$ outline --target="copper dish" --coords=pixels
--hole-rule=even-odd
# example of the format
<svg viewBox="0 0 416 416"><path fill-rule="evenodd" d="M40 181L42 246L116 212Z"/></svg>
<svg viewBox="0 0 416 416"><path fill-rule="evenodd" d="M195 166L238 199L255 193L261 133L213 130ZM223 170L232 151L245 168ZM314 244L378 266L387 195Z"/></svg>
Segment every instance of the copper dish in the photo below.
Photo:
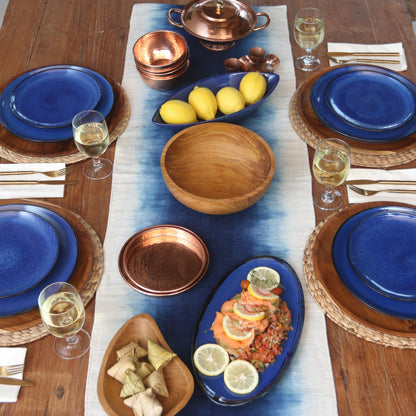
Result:
<svg viewBox="0 0 416 416"><path fill-rule="evenodd" d="M107 375L107 371L116 361L116 351L133 340L139 340L142 346L147 346L147 339L149 338L156 342L167 350L172 351L163 336L158 326L152 317L147 314L139 314L132 318L123 325L115 335L108 346L103 359L100 370L97 385L98 398L105 412L110 416L130 416L133 414L131 409L124 404L120 394L122 385L115 379ZM194 381L191 372L183 362L176 356L172 360L163 370L163 372L169 392L169 397L165 398L158 396L158 400L162 403L164 416L172 416L179 412L188 402L194 390Z"/></svg>
<svg viewBox="0 0 416 416"><path fill-rule="evenodd" d="M244 3L237 0L194 0L186 5L183 9L174 8L169 10L167 14L168 21L174 26L184 29L192 35L200 39L202 45L209 50L220 51L228 49L232 47L236 41L248 35L252 32L264 29L270 24L270 18L268 14L263 12L255 13L251 7ZM259 16L266 18L266 22L262 26L257 26ZM180 23L176 22L171 16L175 13L180 14Z"/></svg>
<svg viewBox="0 0 416 416"><path fill-rule="evenodd" d="M149 227L135 234L127 240L119 254L119 269L122 276L132 288L144 294L156 296L166 296L180 293L191 288L204 276L209 264L209 253L203 241L193 232L183 227L172 225L160 225Z"/></svg>

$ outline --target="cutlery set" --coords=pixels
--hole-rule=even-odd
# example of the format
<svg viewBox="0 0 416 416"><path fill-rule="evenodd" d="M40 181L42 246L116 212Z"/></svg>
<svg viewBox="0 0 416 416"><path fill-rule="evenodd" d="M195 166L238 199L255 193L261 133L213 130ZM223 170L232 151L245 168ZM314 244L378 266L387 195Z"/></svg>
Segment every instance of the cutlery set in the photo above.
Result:
<svg viewBox="0 0 416 416"><path fill-rule="evenodd" d="M328 52L318 55L327 57L329 60L338 64L342 64L351 62L368 63L396 64L400 64L400 60L386 59L380 59L379 57L397 57L401 55L399 53L387 52ZM350 57L347 59L339 59L339 57ZM362 57L376 57L378 58L360 58Z"/></svg>
<svg viewBox="0 0 416 416"><path fill-rule="evenodd" d="M76 184L80 181L68 180L15 180L17 181L9 180L0 180L0 185L71 185ZM49 171L8 171L0 172L0 176L24 175L29 174L42 174L48 177L56 177L63 176L71 172L71 168L67 167L62 169Z"/></svg>
<svg viewBox="0 0 416 416"><path fill-rule="evenodd" d="M33 386L34 384L33 382L25 380L17 379L8 376L16 375L22 373L23 371L23 364L18 364L20 365L0 366L0 384L6 385L25 386Z"/></svg>

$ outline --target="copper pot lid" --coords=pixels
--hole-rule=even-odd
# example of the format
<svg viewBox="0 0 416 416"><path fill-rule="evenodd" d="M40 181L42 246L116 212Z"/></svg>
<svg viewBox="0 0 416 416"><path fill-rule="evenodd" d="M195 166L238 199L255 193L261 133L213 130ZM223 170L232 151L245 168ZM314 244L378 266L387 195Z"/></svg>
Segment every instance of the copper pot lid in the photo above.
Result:
<svg viewBox="0 0 416 416"><path fill-rule="evenodd" d="M170 9L168 12L168 19L171 24L175 26L184 28L190 33L196 37L211 42L231 42L239 39L254 31L263 29L269 25L270 19L267 13L255 13L253 9L248 5L237 0L195 0L187 5L182 9ZM258 15L266 17L266 23L256 28ZM180 13L181 24L174 21L171 16L172 13Z"/></svg>

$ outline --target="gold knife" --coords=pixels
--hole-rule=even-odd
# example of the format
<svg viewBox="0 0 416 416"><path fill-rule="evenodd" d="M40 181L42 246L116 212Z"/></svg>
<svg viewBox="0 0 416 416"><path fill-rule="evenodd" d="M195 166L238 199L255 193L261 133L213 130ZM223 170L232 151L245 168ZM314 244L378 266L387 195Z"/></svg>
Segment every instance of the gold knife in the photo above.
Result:
<svg viewBox="0 0 416 416"><path fill-rule="evenodd" d="M334 57L351 56L393 56L397 57L400 56L400 53L390 52L327 52L326 54Z"/></svg>
<svg viewBox="0 0 416 416"><path fill-rule="evenodd" d="M358 185L373 184L394 185L416 185L416 181L396 180L368 180L365 179L361 180L353 180L345 181L344 184L347 185Z"/></svg>
<svg viewBox="0 0 416 416"><path fill-rule="evenodd" d="M30 381L17 379L8 377L0 377L0 384L8 385L23 386L33 386L34 384L34 383Z"/></svg>
<svg viewBox="0 0 416 416"><path fill-rule="evenodd" d="M1 182L0 180L0 185L70 185L79 183L79 181L69 180L28 180L10 181L6 181L2 180Z"/></svg>

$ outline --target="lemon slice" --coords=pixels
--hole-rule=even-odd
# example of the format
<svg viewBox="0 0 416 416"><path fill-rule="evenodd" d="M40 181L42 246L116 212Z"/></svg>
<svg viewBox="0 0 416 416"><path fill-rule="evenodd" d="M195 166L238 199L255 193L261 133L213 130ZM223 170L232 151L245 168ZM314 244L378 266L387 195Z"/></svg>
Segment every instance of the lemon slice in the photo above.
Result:
<svg viewBox="0 0 416 416"><path fill-rule="evenodd" d="M263 289L271 290L279 286L280 282L280 277L279 273L275 270L271 268L264 266L260 266L253 269L248 273L247 278L253 285Z"/></svg>
<svg viewBox="0 0 416 416"><path fill-rule="evenodd" d="M203 374L209 376L215 376L221 374L225 369L229 362L229 356L226 350L220 345L211 343L207 343L202 345L198 347L194 354L194 363L197 369Z"/></svg>
<svg viewBox="0 0 416 416"><path fill-rule="evenodd" d="M231 318L227 315L226 315L223 320L223 328L226 335L233 340L242 341L249 339L252 335L252 331L247 331L241 330L235 327L233 323Z"/></svg>
<svg viewBox="0 0 416 416"><path fill-rule="evenodd" d="M252 321L257 321L263 319L265 315L265 311L252 311L248 310L245 306L238 302L235 302L233 306L233 310L235 314L244 319L246 319Z"/></svg>
<svg viewBox="0 0 416 416"><path fill-rule="evenodd" d="M224 381L228 389L235 393L240 394L247 394L251 392L255 389L258 384L259 380L259 376L257 370L250 362L238 359L229 363L224 372Z"/></svg>
<svg viewBox="0 0 416 416"><path fill-rule="evenodd" d="M260 288L250 283L247 289L248 292L253 296L259 299L272 301L277 299L280 297L276 294L275 294L269 290Z"/></svg>

